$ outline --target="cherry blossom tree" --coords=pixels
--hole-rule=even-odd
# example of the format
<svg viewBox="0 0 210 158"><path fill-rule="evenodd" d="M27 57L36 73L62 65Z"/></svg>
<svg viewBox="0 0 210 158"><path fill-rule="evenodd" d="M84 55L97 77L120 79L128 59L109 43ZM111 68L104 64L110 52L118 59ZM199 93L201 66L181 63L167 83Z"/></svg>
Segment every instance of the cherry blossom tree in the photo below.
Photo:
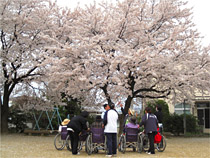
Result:
<svg viewBox="0 0 210 158"><path fill-rule="evenodd" d="M132 102L136 98L166 98L170 96L177 100L181 100L184 98L192 99L195 94L195 90L205 92L210 91L210 84L209 80L210 74L210 67L209 48L202 48L200 45L201 38L192 21L192 13L190 8L186 8L186 3L178 0L126 0L113 3L103 2L99 4L95 3L83 9L78 7L71 13L76 15L74 19L66 22L65 29L70 31L68 36L71 43L63 43L63 41L56 38L51 38L60 46L52 47L49 46L49 50L54 51L57 57L53 56L48 58L48 62L52 64L52 68L49 72L50 77L49 81L55 90L64 92L76 98L82 98L83 95L83 101L86 106L93 104L108 102L112 102L116 103L121 100L124 100L125 110L128 111Z"/></svg>
<svg viewBox="0 0 210 158"><path fill-rule="evenodd" d="M0 47L1 45L0 56L1 56L0 61L1 62L0 85L1 96L0 100L1 106L1 132L8 132L8 121L9 99L11 95L14 91L18 84L24 92L24 85L28 84L41 76L45 73L43 62L46 58L47 53L47 49L44 48L46 41L42 37L43 34L47 34L52 36L52 27L59 29L59 25L57 20L61 14L59 9L57 5L49 0L0 0L0 36L1 40Z"/></svg>

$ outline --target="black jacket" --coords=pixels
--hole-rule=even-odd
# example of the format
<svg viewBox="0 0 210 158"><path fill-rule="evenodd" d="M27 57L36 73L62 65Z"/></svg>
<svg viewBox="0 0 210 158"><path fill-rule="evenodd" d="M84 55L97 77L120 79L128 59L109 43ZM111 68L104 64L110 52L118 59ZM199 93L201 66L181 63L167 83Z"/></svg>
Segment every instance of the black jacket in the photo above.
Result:
<svg viewBox="0 0 210 158"><path fill-rule="evenodd" d="M72 118L70 122L68 123L67 127L72 128L75 132L79 133L83 130L87 130L87 124L86 126L87 119L86 121L86 116L85 116L82 114L77 116Z"/></svg>
<svg viewBox="0 0 210 158"><path fill-rule="evenodd" d="M156 116L158 120L158 123L162 123L163 115L161 111L158 111L154 113Z"/></svg>
<svg viewBox="0 0 210 158"><path fill-rule="evenodd" d="M123 126L124 128L127 120L129 121L131 117L130 115L129 117L129 114L125 112L125 110L121 107L122 114L124 115L124 119Z"/></svg>

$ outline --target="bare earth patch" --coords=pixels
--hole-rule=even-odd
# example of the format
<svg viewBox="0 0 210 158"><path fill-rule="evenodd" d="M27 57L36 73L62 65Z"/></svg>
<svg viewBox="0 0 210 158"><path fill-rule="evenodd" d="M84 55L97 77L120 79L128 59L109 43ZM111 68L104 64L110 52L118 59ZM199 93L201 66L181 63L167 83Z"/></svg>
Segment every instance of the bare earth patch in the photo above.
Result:
<svg viewBox="0 0 210 158"><path fill-rule="evenodd" d="M65 148L60 151L56 150L53 143L54 139L54 135L48 136L30 136L14 134L7 135L1 135L1 149L0 153L1 153L0 157L3 158L62 158L79 157L77 158L87 157L96 158L101 157L105 157L105 152L100 149L98 154L88 155L83 149L80 155L73 156L70 151ZM118 152L117 157L122 158L133 158L137 157L146 158L176 158L210 158L210 137L200 138L201 137L192 138L170 137L171 138L166 138L167 144L166 150L163 152L158 152L157 150L155 155L148 155L143 152L139 154L139 153L131 151L126 151L125 154Z"/></svg>

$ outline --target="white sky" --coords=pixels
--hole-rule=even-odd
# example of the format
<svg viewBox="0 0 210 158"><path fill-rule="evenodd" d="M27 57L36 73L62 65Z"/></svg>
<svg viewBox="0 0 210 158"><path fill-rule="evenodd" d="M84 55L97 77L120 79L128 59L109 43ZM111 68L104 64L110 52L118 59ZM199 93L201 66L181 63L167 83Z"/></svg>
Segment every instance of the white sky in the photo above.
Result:
<svg viewBox="0 0 210 158"><path fill-rule="evenodd" d="M193 7L193 20L196 25L196 27L201 34L204 38L203 41L203 45L206 46L210 45L210 22L209 18L210 14L210 0L184 0L189 2L188 5L189 7ZM84 6L85 4L89 4L94 2L94 0L57 0L58 4L64 7L67 6L68 6L72 8L76 7L79 2L80 7L81 6ZM116 1L114 0L106 0L109 1ZM102 0L95 0L97 2Z"/></svg>

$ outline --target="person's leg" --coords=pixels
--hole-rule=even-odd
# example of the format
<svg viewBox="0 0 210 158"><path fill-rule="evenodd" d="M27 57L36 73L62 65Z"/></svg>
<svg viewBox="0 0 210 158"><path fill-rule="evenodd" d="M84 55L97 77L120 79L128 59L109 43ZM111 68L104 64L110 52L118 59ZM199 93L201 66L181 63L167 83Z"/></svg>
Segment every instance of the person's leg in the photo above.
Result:
<svg viewBox="0 0 210 158"><path fill-rule="evenodd" d="M151 140L151 133L148 133L148 138L149 142L150 145ZM149 148L148 152L151 152L151 144L150 146L149 144Z"/></svg>
<svg viewBox="0 0 210 158"><path fill-rule="evenodd" d="M74 134L71 132L69 132L71 143L72 153L73 155L73 149L74 151L73 147L74 149Z"/></svg>
<svg viewBox="0 0 210 158"><path fill-rule="evenodd" d="M115 155L117 154L117 133L113 133L112 136L112 154Z"/></svg>
<svg viewBox="0 0 210 158"><path fill-rule="evenodd" d="M149 151L147 152L152 152L150 153L155 154L154 147L154 138L155 134L153 133L148 133L149 142L150 144Z"/></svg>
<svg viewBox="0 0 210 158"><path fill-rule="evenodd" d="M112 134L108 133L106 133L107 141L108 155L112 155Z"/></svg>
<svg viewBox="0 0 210 158"><path fill-rule="evenodd" d="M75 132L73 134L74 139L73 137L73 141L74 140L72 144L72 154L75 154L73 155L77 154L78 146L79 137L79 133Z"/></svg>

